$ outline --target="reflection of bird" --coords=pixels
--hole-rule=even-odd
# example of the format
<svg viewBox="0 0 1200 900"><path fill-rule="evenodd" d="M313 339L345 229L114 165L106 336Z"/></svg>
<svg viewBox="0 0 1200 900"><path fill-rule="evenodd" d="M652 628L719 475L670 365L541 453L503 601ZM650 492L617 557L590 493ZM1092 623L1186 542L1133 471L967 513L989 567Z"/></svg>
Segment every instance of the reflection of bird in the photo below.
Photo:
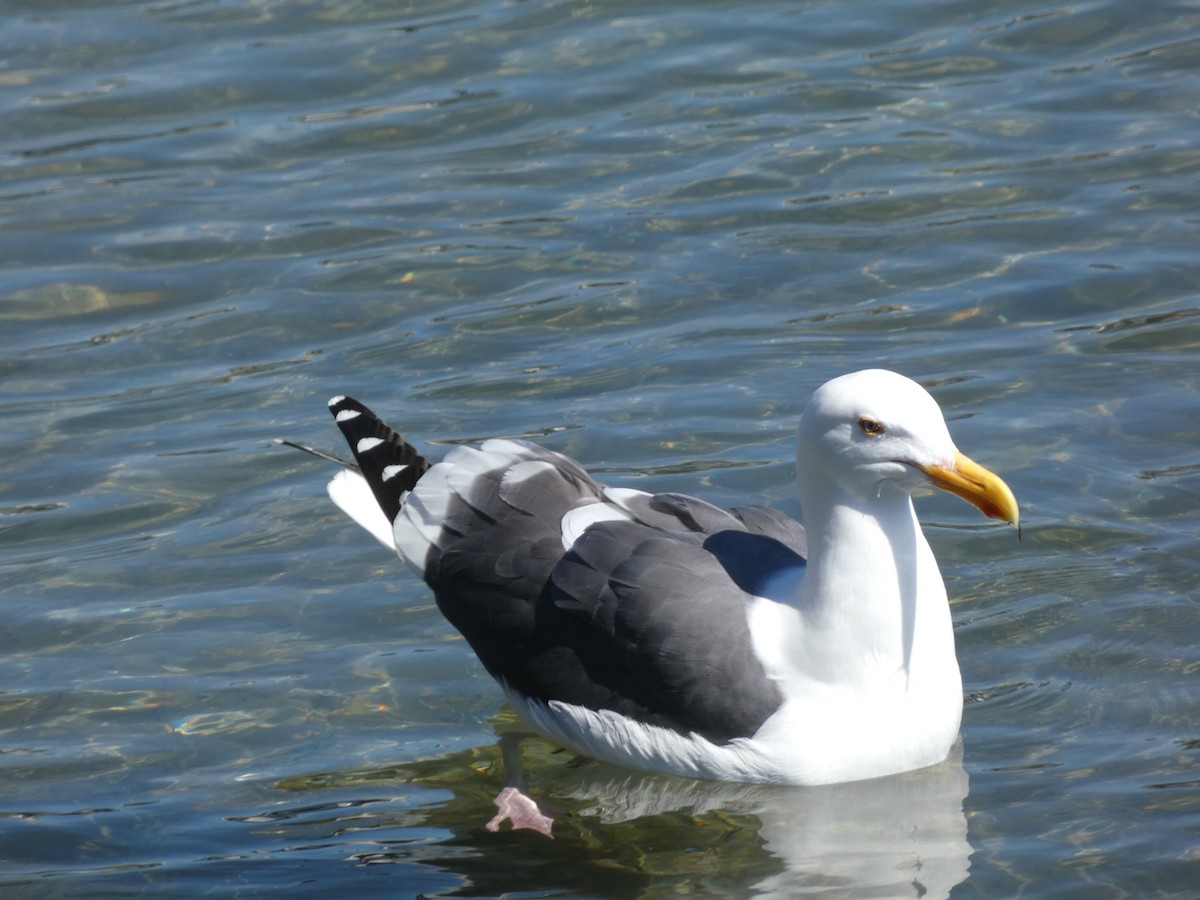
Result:
<svg viewBox="0 0 1200 900"><path fill-rule="evenodd" d="M715 825L731 816L749 815L765 858L780 864L771 871L756 872L752 854L722 853L721 884L728 895L764 898L808 896L945 898L967 877L971 852L963 806L970 782L961 762L962 744L957 741L945 762L924 769L871 780L795 789L758 784L735 784L672 778L599 767L581 767L556 777L555 799L582 801L587 805L571 810L576 820L594 816L609 825L675 812ZM663 826L656 822L656 843Z"/></svg>
<svg viewBox="0 0 1200 900"><path fill-rule="evenodd" d="M361 404L340 396L329 405L359 464L341 471L328 485L333 501L425 578L446 618L463 634L519 712L542 734L585 755L650 770L728 781L822 784L868 778L930 765L944 759L957 737L963 703L948 603L940 573L913 511L910 494L931 484L964 497L989 516L1017 523L1018 505L1004 482L957 451L936 402L917 383L889 371L868 370L836 378L817 390L799 422L798 485L806 526L762 506L723 510L691 497L604 487L571 459L527 442L489 439L480 449L459 447L434 466Z"/></svg>

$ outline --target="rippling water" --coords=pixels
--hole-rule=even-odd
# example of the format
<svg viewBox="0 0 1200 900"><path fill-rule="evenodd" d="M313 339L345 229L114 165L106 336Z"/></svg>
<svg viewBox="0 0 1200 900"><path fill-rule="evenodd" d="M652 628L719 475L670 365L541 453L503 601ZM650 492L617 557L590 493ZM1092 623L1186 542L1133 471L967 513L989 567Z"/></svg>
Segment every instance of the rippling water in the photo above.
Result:
<svg viewBox="0 0 1200 900"><path fill-rule="evenodd" d="M0 883L6 896L659 896L680 891L735 896L1189 896L1200 878L1197 674L1200 501L1199 10L1193 2L656 2L17 2L0 9L0 686ZM340 450L323 402L335 392L359 395L436 455L447 444L498 435L534 436L620 484L697 493L716 502L790 503L792 428L810 390L834 374L879 364L922 380L942 403L961 448L1006 476L1023 504L1024 541L944 496L919 507L950 587L967 696L961 761L880 783L804 791L703 784L569 762L535 740L524 745L527 788L559 815L555 839L482 830L504 776L497 735L517 728L499 693L414 580L324 499L325 466L269 443L281 435Z"/></svg>

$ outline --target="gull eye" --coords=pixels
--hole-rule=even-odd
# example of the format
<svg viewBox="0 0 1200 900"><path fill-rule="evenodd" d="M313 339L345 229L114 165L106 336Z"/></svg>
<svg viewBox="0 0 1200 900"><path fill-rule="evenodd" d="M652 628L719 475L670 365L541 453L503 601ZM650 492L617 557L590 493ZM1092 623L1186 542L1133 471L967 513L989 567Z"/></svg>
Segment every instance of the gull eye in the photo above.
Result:
<svg viewBox="0 0 1200 900"><path fill-rule="evenodd" d="M858 425L862 433L870 437L878 437L885 433L885 427L876 419L868 417L863 417L858 420Z"/></svg>

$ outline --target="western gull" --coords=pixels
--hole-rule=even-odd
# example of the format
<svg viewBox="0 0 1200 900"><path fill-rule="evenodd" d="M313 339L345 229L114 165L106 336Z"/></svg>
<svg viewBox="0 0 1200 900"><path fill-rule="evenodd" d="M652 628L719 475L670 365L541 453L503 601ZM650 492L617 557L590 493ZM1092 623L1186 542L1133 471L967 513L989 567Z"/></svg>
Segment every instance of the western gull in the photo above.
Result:
<svg viewBox="0 0 1200 900"><path fill-rule="evenodd" d="M949 605L941 574L914 512L911 495L931 486L957 494L990 517L1018 524L1018 503L1003 480L956 450L937 402L913 380L878 368L836 377L815 391L798 424L797 483L804 524L763 506L721 509L694 497L604 486L568 457L530 442L492 438L477 448L460 446L434 464L359 402L339 395L328 404L357 461L329 481L328 494L339 507L425 579L446 619L459 630L528 725L547 738L586 756L634 768L714 780L811 785L861 780L929 766L945 759L958 737L963 701Z"/></svg>

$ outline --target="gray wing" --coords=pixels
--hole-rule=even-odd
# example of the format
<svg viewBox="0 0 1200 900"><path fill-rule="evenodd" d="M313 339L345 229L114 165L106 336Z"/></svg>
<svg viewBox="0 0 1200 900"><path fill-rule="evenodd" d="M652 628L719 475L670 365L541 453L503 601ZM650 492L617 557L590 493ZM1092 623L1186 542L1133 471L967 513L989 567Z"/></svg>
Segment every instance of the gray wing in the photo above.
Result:
<svg viewBox="0 0 1200 900"><path fill-rule="evenodd" d="M631 714L620 701L632 701L641 712L633 717L685 733L695 732L718 744L753 734L783 701L777 684L767 677L753 647L746 614L751 595L738 585L718 556L705 547L710 541L736 532L723 531L707 537L697 532L667 531L635 522L604 522L591 526L552 572L548 598L553 607L552 617L569 616L586 625L587 650L579 655L592 680L609 678L616 696L602 706Z"/></svg>
<svg viewBox="0 0 1200 900"><path fill-rule="evenodd" d="M574 461L535 445L511 442L459 457L455 467L412 465L412 453L361 404L339 397L333 409L363 471L383 473L369 483L377 495L396 490L379 502L401 528L407 483L394 489L391 471L411 471L422 479L412 490L418 502L430 490L439 497L440 521L432 525L425 552L416 559L448 620L463 634L492 676L529 697L615 711L634 719L723 742L753 734L783 700L776 684L767 678L753 650L746 610L758 583L778 571L803 565L804 530L785 516L763 508L725 510L683 495L623 495L619 504ZM568 552L563 550L561 528L568 511L593 504L619 505L623 520L592 523ZM436 474L441 479L431 488L424 485Z"/></svg>
<svg viewBox="0 0 1200 900"><path fill-rule="evenodd" d="M790 550L803 561L807 555L806 535L802 525L782 512L766 507L754 506L725 509L687 495L672 493L639 495L623 501L623 505L640 522L670 531L687 531L711 535L732 529L770 539Z"/></svg>

